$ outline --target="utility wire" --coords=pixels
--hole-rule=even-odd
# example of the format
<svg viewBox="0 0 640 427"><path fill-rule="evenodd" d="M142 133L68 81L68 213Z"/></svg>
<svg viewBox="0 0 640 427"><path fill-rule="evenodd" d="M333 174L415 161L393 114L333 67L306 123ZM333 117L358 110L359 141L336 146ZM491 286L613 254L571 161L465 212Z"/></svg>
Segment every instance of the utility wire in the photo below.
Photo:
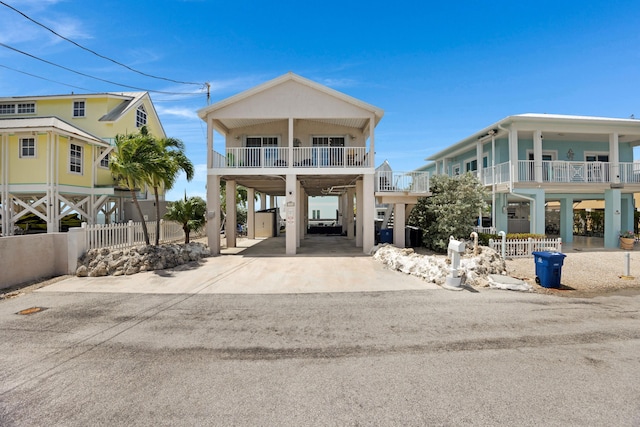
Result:
<svg viewBox="0 0 640 427"><path fill-rule="evenodd" d="M66 37L61 35L47 26L35 20L19 10L8 4L0 0L0 4L6 6L30 21L49 31L55 35L73 44L78 47L99 57L121 66L131 71L147 77L171 82L180 84L191 85L196 85L202 87L206 84L201 83L182 81L172 79L153 75L137 70L133 68L106 56L100 54Z"/></svg>
<svg viewBox="0 0 640 427"><path fill-rule="evenodd" d="M133 89L140 91L150 92L155 93L173 95L185 95L190 94L183 92L174 92L151 90L128 85L123 84L104 79L80 72L44 59L20 50L16 48L10 46L0 42L0 46L9 49L13 51L27 56L37 60L73 73L104 82L118 86ZM201 93L190 93L195 95L199 95Z"/></svg>
<svg viewBox="0 0 640 427"><path fill-rule="evenodd" d="M29 76L47 81L58 84L74 88L82 90L89 92L93 92L89 89L88 89L77 86L72 85L57 81L47 78L33 74L20 70L13 68L0 64L0 67L16 72L24 74Z"/></svg>

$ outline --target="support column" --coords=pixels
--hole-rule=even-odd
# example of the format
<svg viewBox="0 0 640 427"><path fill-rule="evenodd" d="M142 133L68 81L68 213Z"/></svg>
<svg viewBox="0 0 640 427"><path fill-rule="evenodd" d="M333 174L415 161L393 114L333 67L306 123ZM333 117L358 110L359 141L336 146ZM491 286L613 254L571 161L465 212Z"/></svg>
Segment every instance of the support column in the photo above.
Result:
<svg viewBox="0 0 640 427"><path fill-rule="evenodd" d="M496 195L496 221L495 225L496 229L496 232L503 231L508 234L508 215L507 210L508 204L506 194L500 193Z"/></svg>
<svg viewBox="0 0 640 427"><path fill-rule="evenodd" d="M363 247L363 205L363 180L360 179L356 181L356 230L355 234L356 240L356 247Z"/></svg>
<svg viewBox="0 0 640 427"><path fill-rule="evenodd" d="M305 191L305 196L303 200L304 202L303 210L304 214L303 236L303 238L306 238L308 233L309 223L309 196Z"/></svg>
<svg viewBox="0 0 640 427"><path fill-rule="evenodd" d="M374 174L363 174L363 217L362 221L363 225L363 252L369 254L375 243L375 227L374 223L375 207L374 178Z"/></svg>
<svg viewBox="0 0 640 427"><path fill-rule="evenodd" d="M620 189L609 189L605 191L605 204L604 247L609 248L615 248L619 246L619 234L622 230L621 213L621 193Z"/></svg>
<svg viewBox="0 0 640 427"><path fill-rule="evenodd" d="M206 225L207 235L207 241L211 255L220 255L220 216L221 212L220 187L220 177L217 175L207 175L207 221Z"/></svg>
<svg viewBox="0 0 640 427"><path fill-rule="evenodd" d="M304 196L305 198L304 189L299 180L296 183L297 196L296 207L297 228L296 243L296 247L299 248L300 246L302 237L304 234L305 217L304 210Z"/></svg>
<svg viewBox="0 0 640 427"><path fill-rule="evenodd" d="M232 180L226 182L226 215L225 232L227 247L228 248L236 247L237 214L236 199L236 181Z"/></svg>
<svg viewBox="0 0 640 427"><path fill-rule="evenodd" d="M271 195L269 197L269 208L275 208L275 196Z"/></svg>
<svg viewBox="0 0 640 427"><path fill-rule="evenodd" d="M619 137L618 133L613 133L609 135L609 159L611 166L610 174L610 178L611 182L616 183L621 183L620 175L619 152Z"/></svg>
<svg viewBox="0 0 640 427"><path fill-rule="evenodd" d="M260 210L266 210L266 204L267 202L266 195L265 193L261 193L260 196Z"/></svg>
<svg viewBox="0 0 640 427"><path fill-rule="evenodd" d="M476 145L476 152L477 172L477 176L480 182L484 184L483 173L483 145L482 140L477 140Z"/></svg>
<svg viewBox="0 0 640 427"><path fill-rule="evenodd" d="M563 243L573 243L573 202L574 202L572 197L561 198L560 205L560 235Z"/></svg>
<svg viewBox="0 0 640 427"><path fill-rule="evenodd" d="M348 216L347 207L347 195L348 194L344 193L339 196L339 212L340 224L342 227L342 233L346 233L348 224L347 223Z"/></svg>
<svg viewBox="0 0 640 427"><path fill-rule="evenodd" d="M297 176L294 174L286 174L286 180L285 203L284 212L286 223L286 255L295 255L297 244L296 213L297 187Z"/></svg>
<svg viewBox="0 0 640 427"><path fill-rule="evenodd" d="M634 202L632 194L625 194L621 196L621 231L630 230L634 230Z"/></svg>
<svg viewBox="0 0 640 427"><path fill-rule="evenodd" d="M346 204L345 215L346 221L344 221L346 224L346 231L347 239L351 240L354 239L355 232L354 227L354 198L355 188L348 188L346 195Z"/></svg>
<svg viewBox="0 0 640 427"><path fill-rule="evenodd" d="M406 223L405 214L405 203L396 203L394 207L394 224L393 237L394 245L399 248L406 248L405 235L405 227Z"/></svg>
<svg viewBox="0 0 640 427"><path fill-rule="evenodd" d="M510 172L510 182L519 182L518 175L518 131L510 128L509 133L509 150Z"/></svg>
<svg viewBox="0 0 640 427"><path fill-rule="evenodd" d="M247 188L247 239L255 239L255 188Z"/></svg>
<svg viewBox="0 0 640 427"><path fill-rule="evenodd" d="M539 129L533 132L534 162L534 176L530 177L536 182L541 183L543 182L543 176L542 152L543 154L542 145L542 133Z"/></svg>

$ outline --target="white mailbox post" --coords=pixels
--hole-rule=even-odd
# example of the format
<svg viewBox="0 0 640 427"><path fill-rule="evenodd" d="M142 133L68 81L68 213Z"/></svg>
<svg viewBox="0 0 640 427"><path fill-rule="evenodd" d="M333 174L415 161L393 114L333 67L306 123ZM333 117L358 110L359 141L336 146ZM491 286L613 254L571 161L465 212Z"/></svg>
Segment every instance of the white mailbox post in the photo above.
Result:
<svg viewBox="0 0 640 427"><path fill-rule="evenodd" d="M458 241L451 237L448 247L448 251L451 262L450 274L446 278L445 283L443 287L450 290L462 290L462 277L459 277L458 270L460 263L460 255L465 252L465 243L461 241Z"/></svg>

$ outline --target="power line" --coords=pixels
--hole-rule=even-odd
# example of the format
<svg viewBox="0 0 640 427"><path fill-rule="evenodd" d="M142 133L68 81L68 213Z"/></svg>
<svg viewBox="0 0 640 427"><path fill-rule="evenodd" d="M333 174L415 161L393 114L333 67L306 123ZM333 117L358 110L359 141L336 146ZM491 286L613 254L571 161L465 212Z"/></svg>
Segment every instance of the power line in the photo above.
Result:
<svg viewBox="0 0 640 427"><path fill-rule="evenodd" d="M47 26L35 20L16 8L0 0L0 4L6 6L30 21L49 31L58 37L71 43L78 47L99 57L121 66L131 71L144 76L152 78L171 82L180 84L191 85L196 85L204 88L204 83L181 81L163 77L157 76L140 71L118 61L98 53L66 37L61 35Z"/></svg>
<svg viewBox="0 0 640 427"><path fill-rule="evenodd" d="M40 76L16 69L0 64L0 67L16 72L47 81L58 84L78 89L83 90L89 92L93 92L89 89L84 88L77 86L68 84L50 79Z"/></svg>
<svg viewBox="0 0 640 427"><path fill-rule="evenodd" d="M184 95L191 94L196 95L201 93L198 93L172 92L153 90L141 88L135 86L127 85L115 82L97 77L84 73L75 70L52 62L12 47L3 43L0 43L0 46L11 50L37 60L73 73L86 77L104 82L118 86L136 90L162 94L175 95Z"/></svg>

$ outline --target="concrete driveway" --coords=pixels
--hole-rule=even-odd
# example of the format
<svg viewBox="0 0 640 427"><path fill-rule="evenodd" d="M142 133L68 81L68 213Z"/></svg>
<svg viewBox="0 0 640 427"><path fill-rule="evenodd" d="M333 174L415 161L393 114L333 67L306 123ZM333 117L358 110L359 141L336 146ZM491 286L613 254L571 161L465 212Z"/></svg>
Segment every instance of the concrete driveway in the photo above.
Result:
<svg viewBox="0 0 640 427"><path fill-rule="evenodd" d="M240 239L237 248L223 249L221 256L206 258L198 266L188 265L176 269L141 273L129 276L86 278L70 278L43 288L40 292L105 292L171 294L224 294L228 293L251 294L387 291L441 289L437 285L425 282L420 279L388 270L369 256L365 256L360 248L356 248L354 242L341 236L309 236L303 243L298 254L294 256L284 256L284 238L258 239Z"/></svg>

